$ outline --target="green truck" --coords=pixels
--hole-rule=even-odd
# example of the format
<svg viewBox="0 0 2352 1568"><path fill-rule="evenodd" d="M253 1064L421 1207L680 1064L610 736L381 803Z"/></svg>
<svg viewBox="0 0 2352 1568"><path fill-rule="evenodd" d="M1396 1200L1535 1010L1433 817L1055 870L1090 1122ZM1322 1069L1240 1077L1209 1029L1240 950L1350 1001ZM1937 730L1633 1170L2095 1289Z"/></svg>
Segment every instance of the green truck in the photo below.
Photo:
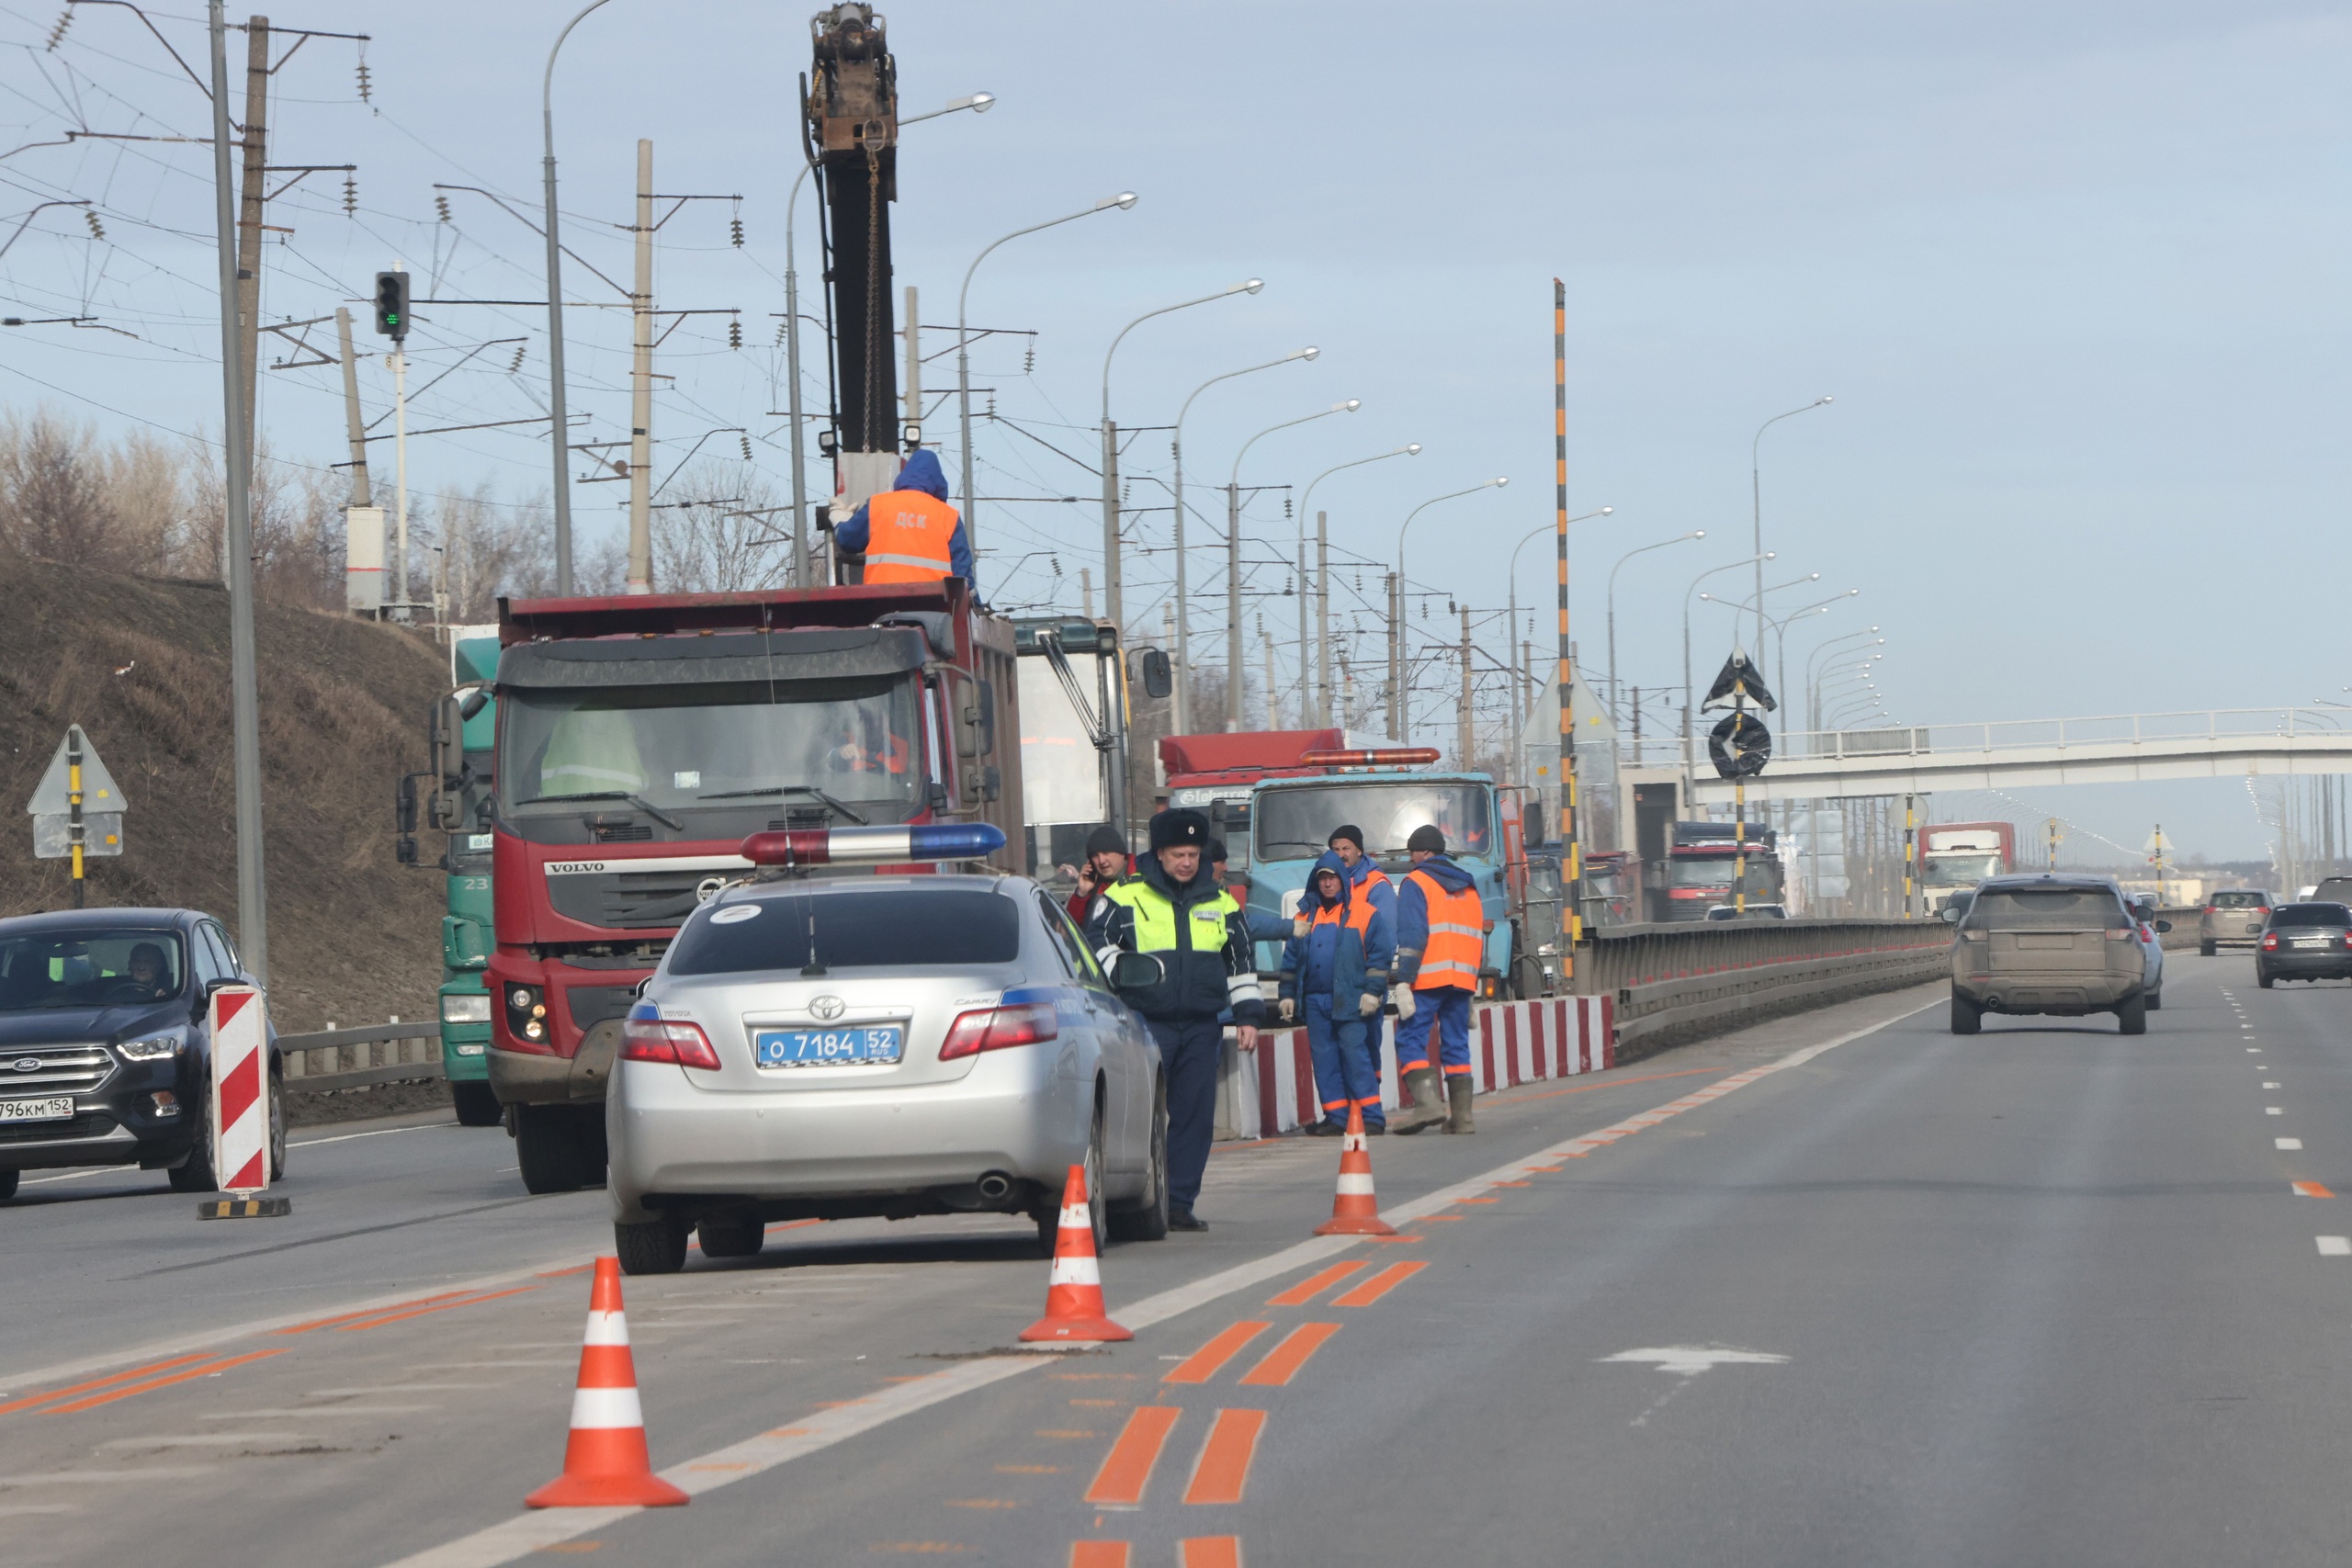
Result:
<svg viewBox="0 0 2352 1568"><path fill-rule="evenodd" d="M493 943L490 804L496 722L495 699L464 700L475 689L486 694L497 672L501 645L495 634L452 641L453 698L435 704L431 754L458 762L457 825L447 830L441 865L446 880L446 911L442 920L444 974L438 995L443 1065L458 1119L467 1126L499 1125L503 1113L489 1084L486 1051L492 1032L486 967ZM403 780L405 822L413 822L413 785ZM403 838L403 859L414 860L413 828Z"/></svg>

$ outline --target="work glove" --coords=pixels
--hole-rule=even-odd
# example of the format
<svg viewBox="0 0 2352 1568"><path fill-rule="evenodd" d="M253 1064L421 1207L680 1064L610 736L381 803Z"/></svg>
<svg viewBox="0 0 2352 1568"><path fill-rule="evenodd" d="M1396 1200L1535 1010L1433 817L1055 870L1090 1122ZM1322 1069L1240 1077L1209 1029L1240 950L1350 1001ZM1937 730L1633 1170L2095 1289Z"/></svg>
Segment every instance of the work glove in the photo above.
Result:
<svg viewBox="0 0 2352 1568"><path fill-rule="evenodd" d="M1286 1024L1293 1021L1295 1011L1295 1003L1292 998L1281 998L1276 1004L1277 1015L1281 1021Z"/></svg>
<svg viewBox="0 0 2352 1568"><path fill-rule="evenodd" d="M1412 1019L1415 1012L1414 995L1410 987L1400 984L1393 987L1390 993L1390 998L1395 1007L1396 1016L1401 1021Z"/></svg>
<svg viewBox="0 0 2352 1568"><path fill-rule="evenodd" d="M1379 1015L1382 1005L1382 997L1376 992L1363 994L1360 998L1359 1010L1360 1019L1373 1019Z"/></svg>
<svg viewBox="0 0 2352 1568"><path fill-rule="evenodd" d="M1293 935L1296 938L1306 938L1313 927L1309 917L1303 913L1294 917L1292 923Z"/></svg>

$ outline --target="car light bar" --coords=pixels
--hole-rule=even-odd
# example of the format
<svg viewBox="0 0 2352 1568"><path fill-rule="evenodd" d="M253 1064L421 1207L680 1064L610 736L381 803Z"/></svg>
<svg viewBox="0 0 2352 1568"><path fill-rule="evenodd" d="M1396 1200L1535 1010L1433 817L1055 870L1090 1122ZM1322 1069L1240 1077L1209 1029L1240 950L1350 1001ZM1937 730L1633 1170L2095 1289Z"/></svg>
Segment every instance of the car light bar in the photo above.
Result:
<svg viewBox="0 0 2352 1568"><path fill-rule="evenodd" d="M1391 749L1308 750L1300 755L1299 763L1303 766L1337 766L1351 767L1412 766L1435 764L1440 759L1440 750L1430 748L1395 748Z"/></svg>
<svg viewBox="0 0 2352 1568"><path fill-rule="evenodd" d="M760 832L744 839L739 852L755 864L775 866L892 863L972 860L993 854L1007 842L1003 830L989 823L832 828Z"/></svg>

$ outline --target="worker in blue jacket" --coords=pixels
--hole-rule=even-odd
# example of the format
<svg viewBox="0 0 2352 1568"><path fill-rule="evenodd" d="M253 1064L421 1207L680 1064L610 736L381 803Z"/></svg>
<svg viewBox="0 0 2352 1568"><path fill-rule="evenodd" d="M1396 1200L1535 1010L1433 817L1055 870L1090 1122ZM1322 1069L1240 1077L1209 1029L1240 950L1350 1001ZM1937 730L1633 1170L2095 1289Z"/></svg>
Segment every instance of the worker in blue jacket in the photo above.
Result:
<svg viewBox="0 0 2352 1568"><path fill-rule="evenodd" d="M937 581L944 576L959 577L978 593L973 556L961 515L946 504L947 484L935 452L920 446L907 457L891 490L870 498L833 528L835 540L842 551L866 557L864 581L870 583ZM875 520L878 511L884 521L884 537L876 546ZM939 535L945 533L944 560L939 559Z"/></svg>
<svg viewBox="0 0 2352 1568"><path fill-rule="evenodd" d="M1473 1134L1475 1084L1468 1048L1471 1008L1482 965L1486 919L1472 874L1449 858L1442 831L1431 824L1415 829L1407 841L1411 866L1398 892L1395 967L1401 992L1396 1045L1401 1103L1396 1133L1412 1134L1441 1122L1450 1134Z"/></svg>
<svg viewBox="0 0 2352 1568"><path fill-rule="evenodd" d="M1367 1133L1385 1133L1377 1049L1370 1041L1370 1025L1379 1017L1394 948L1389 919L1368 899L1355 897L1344 862L1329 852L1317 860L1282 961L1277 1013L1286 1022L1303 1016L1321 1104L1322 1118L1309 1128L1310 1134L1330 1136L1344 1133L1351 1109L1362 1111Z"/></svg>

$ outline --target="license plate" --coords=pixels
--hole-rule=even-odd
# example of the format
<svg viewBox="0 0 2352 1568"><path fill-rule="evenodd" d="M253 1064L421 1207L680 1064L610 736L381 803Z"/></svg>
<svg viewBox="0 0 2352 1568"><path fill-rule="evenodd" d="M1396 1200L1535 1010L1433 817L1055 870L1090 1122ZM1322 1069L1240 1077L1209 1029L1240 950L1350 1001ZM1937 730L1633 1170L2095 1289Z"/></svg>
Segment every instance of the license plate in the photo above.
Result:
<svg viewBox="0 0 2352 1568"><path fill-rule="evenodd" d="M2300 939L2293 942L2292 946L2299 949L2323 949L2335 946L2336 942L2325 938Z"/></svg>
<svg viewBox="0 0 2352 1568"><path fill-rule="evenodd" d="M896 1026L857 1026L826 1030L762 1030L754 1033L755 1062L762 1068L784 1068L898 1063L902 1055L902 1030Z"/></svg>
<svg viewBox="0 0 2352 1568"><path fill-rule="evenodd" d="M74 1116L74 1101L70 1096L41 1099L0 1100L0 1122L70 1120Z"/></svg>

